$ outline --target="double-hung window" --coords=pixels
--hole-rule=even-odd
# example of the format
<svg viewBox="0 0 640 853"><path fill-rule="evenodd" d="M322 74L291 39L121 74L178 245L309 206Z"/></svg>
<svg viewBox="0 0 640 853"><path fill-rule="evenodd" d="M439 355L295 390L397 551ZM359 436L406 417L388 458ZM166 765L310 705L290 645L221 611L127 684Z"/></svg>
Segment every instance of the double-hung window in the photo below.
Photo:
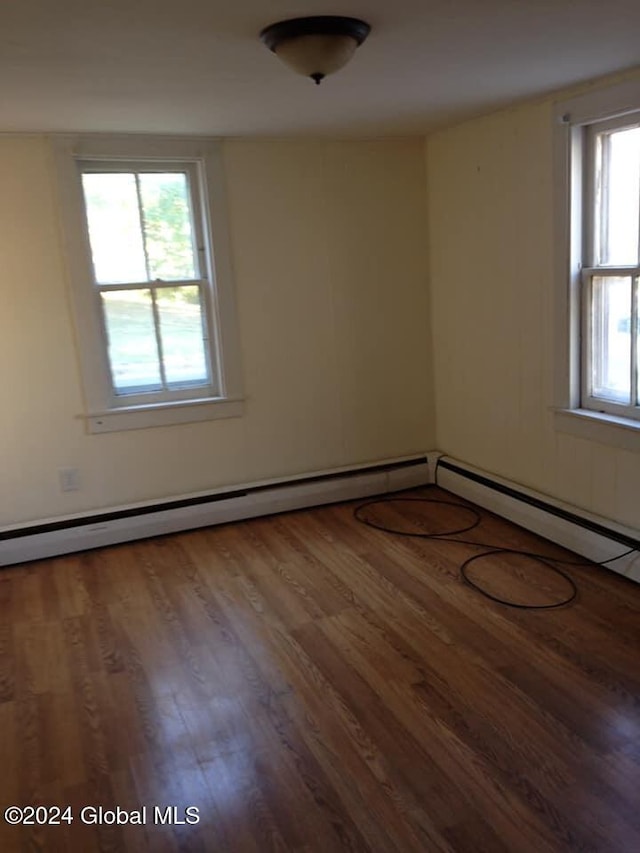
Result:
<svg viewBox="0 0 640 853"><path fill-rule="evenodd" d="M220 162L215 142L100 138L57 140L57 157L62 206L89 430L96 432L231 416L241 414L235 321Z"/></svg>
<svg viewBox="0 0 640 853"><path fill-rule="evenodd" d="M558 105L555 112L556 140L555 182L556 206L554 225L556 244L556 348L555 352L556 404L560 427L581 436L636 449L640 436L640 83L630 82L612 88L589 92Z"/></svg>
<svg viewBox="0 0 640 853"><path fill-rule="evenodd" d="M585 408L640 420L638 293L640 270L640 116L590 124L586 129L584 168L586 220L584 224L585 260L581 272L582 296L582 403Z"/></svg>
<svg viewBox="0 0 640 853"><path fill-rule="evenodd" d="M107 355L113 405L190 398L196 390L200 396L216 396L219 384L208 300L205 248L198 193L197 164L119 163L86 160L79 163L92 257L93 289L99 308Z"/></svg>

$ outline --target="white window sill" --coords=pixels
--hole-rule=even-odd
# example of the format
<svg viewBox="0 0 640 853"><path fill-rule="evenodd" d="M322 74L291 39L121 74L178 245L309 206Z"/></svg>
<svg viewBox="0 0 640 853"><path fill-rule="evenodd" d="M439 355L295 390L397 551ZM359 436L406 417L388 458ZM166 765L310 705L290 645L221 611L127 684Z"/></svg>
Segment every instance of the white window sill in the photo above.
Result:
<svg viewBox="0 0 640 853"><path fill-rule="evenodd" d="M640 451L640 422L629 419L585 409L555 409L555 422L558 430L582 438L633 451Z"/></svg>
<svg viewBox="0 0 640 853"><path fill-rule="evenodd" d="M101 412L90 413L84 416L88 433L101 433L134 429L143 429L153 427L205 421L223 418L238 417L244 413L244 400L237 398L205 398L203 399L146 405L124 406Z"/></svg>

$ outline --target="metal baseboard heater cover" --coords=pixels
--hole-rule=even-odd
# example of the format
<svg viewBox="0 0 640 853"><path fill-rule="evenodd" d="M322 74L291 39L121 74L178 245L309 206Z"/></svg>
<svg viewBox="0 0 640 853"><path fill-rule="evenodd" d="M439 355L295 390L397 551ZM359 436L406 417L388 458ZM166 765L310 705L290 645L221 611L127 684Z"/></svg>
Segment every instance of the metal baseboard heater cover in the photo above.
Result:
<svg viewBox="0 0 640 853"><path fill-rule="evenodd" d="M607 560L630 548L640 550L640 532L567 505L522 486L433 451L429 453L304 475L285 480L275 480L148 503L0 529L0 567L160 535L318 505L375 496L434 483L591 560ZM640 554L633 553L605 567L640 583Z"/></svg>
<svg viewBox="0 0 640 853"><path fill-rule="evenodd" d="M0 566L5 566L175 532L324 504L378 495L427 484L432 481L432 469L426 454L314 473L289 479L264 482L156 502L49 520L0 530Z"/></svg>
<svg viewBox="0 0 640 853"><path fill-rule="evenodd" d="M560 545L596 562L611 559L630 549L637 551L611 563L605 567L639 583L640 581L640 532L568 505L532 490L445 456L440 456L437 461L435 480L438 485Z"/></svg>

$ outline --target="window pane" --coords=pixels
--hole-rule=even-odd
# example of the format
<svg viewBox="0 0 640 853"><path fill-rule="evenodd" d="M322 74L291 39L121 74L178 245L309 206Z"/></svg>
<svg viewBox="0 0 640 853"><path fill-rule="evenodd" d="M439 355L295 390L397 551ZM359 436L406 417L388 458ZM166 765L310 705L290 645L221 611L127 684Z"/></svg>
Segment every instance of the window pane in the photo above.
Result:
<svg viewBox="0 0 640 853"><path fill-rule="evenodd" d="M144 226L150 279L176 280L193 279L198 277L194 251L189 192L186 173L140 173L139 177L144 219Z"/></svg>
<svg viewBox="0 0 640 853"><path fill-rule="evenodd" d="M601 263L612 265L634 265L638 263L639 214L640 198L640 128L633 128L603 135L603 144L603 157L607 161L602 163L602 199L603 209L600 214L604 219L602 225Z"/></svg>
<svg viewBox="0 0 640 853"><path fill-rule="evenodd" d="M203 385L209 383L202 311L198 286L184 286L182 287L158 288L156 292L157 304L159 312L165 373L168 385L199 384Z"/></svg>
<svg viewBox="0 0 640 853"><path fill-rule="evenodd" d="M108 350L114 389L117 394L122 394L161 390L162 386L154 324L150 290L123 291L103 292L101 296L108 337Z"/></svg>
<svg viewBox="0 0 640 853"><path fill-rule="evenodd" d="M621 403L630 403L631 327L631 279L620 277L593 277L591 326L592 330L592 396Z"/></svg>
<svg viewBox="0 0 640 853"><path fill-rule="evenodd" d="M128 173L83 173L82 179L87 215L95 278L98 283L126 283L147 281L147 276L136 187L135 175Z"/></svg>

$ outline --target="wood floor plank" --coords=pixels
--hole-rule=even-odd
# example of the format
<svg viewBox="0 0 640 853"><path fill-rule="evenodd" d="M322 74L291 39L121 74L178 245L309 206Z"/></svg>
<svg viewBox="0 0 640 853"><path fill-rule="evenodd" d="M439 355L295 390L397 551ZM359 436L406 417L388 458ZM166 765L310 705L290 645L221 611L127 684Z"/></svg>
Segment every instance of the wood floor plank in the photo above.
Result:
<svg viewBox="0 0 640 853"><path fill-rule="evenodd" d="M391 837L386 833L384 826L376 823L375 813L381 813L389 825L396 821L396 832L402 827L401 837L411 838L411 829L404 826L393 805L365 771L376 760L375 753L352 717L348 715L345 723L345 709L341 707L339 697L333 697L338 704L338 720L331 718L330 733L313 723L311 713L314 708L319 716L327 708L328 686L308 660L300 667L300 649L288 634L282 623L273 614L256 637L253 629L255 624L253 615L251 623L241 616L238 597L229 594L229 585L239 578L227 579L226 587L218 577L216 585L220 603L227 611L244 646L254 655L270 684L281 684L279 691L270 690L266 684L259 689L260 703L258 718L261 710L272 707L274 696L296 714L300 709L296 697L300 693L304 695L306 711L299 718L299 727L305 739L306 764L311 754L324 772L332 774L336 756L345 762L351 760L360 769L358 787L349 784L344 778L343 768L338 768L337 785L343 796L348 796L360 833L371 840L374 849L396 850ZM345 829L345 819L339 823L333 822L345 844L344 849L361 849L361 845ZM250 614L255 605L252 594L243 585L238 590L246 594L245 611ZM283 672L297 677L297 690L292 690L287 682L281 683ZM405 838L399 850L422 850L424 845L408 844ZM449 849L444 844L435 845L431 835L430 846L433 850ZM323 804L331 801L325 792L322 798ZM251 682L256 685L256 674L251 672ZM319 786L316 775L313 790L317 790ZM271 648L271 655L265 655L265 648ZM373 803L376 807L372 812L370 807ZM251 707L252 717L257 716ZM331 763L327 766L327 756Z"/></svg>
<svg viewBox="0 0 640 853"><path fill-rule="evenodd" d="M429 747L423 747L413 734L410 727L401 724L386 703L381 702L376 692L357 671L344 658L319 626L309 625L296 630L296 637L330 683L340 683L341 694L350 709L357 708L360 723L382 755L387 755L390 743L394 743L395 759L392 771L398 789L410 795L414 801L426 804L436 812L443 827L442 834L454 849L472 849L472 844L478 844L482 849L509 850L507 843L503 843L467 797L455 778L435 761Z"/></svg>
<svg viewBox="0 0 640 853"><path fill-rule="evenodd" d="M72 805L73 825L12 827L0 820L1 851L153 851L357 853L562 853L577 850L599 853L630 853L640 848L640 587L594 565L562 566L580 589L574 605L553 611L516 610L485 599L461 580L459 566L478 546L387 533L356 522L350 502L178 534L10 568L0 573L0 798L3 805ZM474 564L474 577L501 594L543 601L566 590L565 582L519 557L497 555ZM400 495L449 501L457 506L401 501L368 509L376 519L413 532L452 529L471 518L459 499L433 487ZM576 556L480 509L481 524L462 536L494 546L531 550L581 562ZM148 810L147 825L81 823L82 806ZM153 824L153 806L175 806L179 818L190 805L199 808L198 824Z"/></svg>

